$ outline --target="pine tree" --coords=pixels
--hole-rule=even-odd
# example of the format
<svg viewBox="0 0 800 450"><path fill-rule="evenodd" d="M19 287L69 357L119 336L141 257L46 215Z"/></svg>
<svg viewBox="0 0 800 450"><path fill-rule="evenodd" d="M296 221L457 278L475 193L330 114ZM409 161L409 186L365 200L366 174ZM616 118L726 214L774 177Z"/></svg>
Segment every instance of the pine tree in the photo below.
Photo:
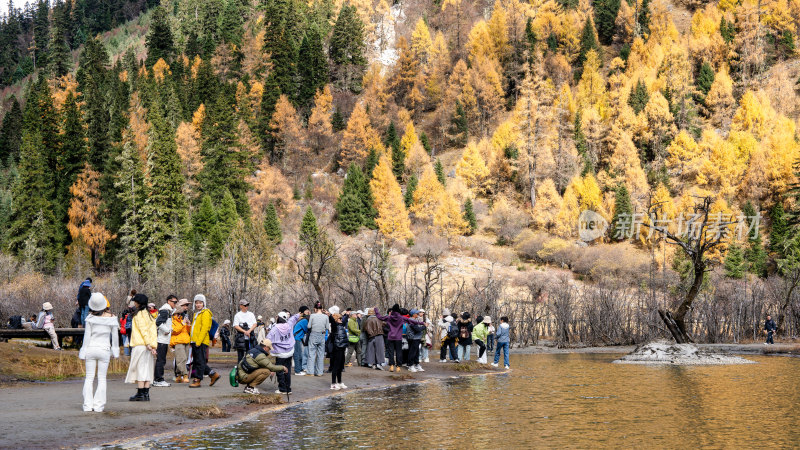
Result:
<svg viewBox="0 0 800 450"><path fill-rule="evenodd" d="M781 202L777 202L773 207L770 212L771 226L769 242L769 251L782 257L784 250L783 246L789 230L789 226L783 206Z"/></svg>
<svg viewBox="0 0 800 450"><path fill-rule="evenodd" d="M582 129L582 122L581 118L582 114L579 110L575 115L574 128L574 139L577 153L581 158L583 165L582 164L581 176L584 176L589 173L594 174L595 170L593 162L588 150L588 145L586 137Z"/></svg>
<svg viewBox="0 0 800 450"><path fill-rule="evenodd" d="M273 202L270 202L265 214L264 227L266 233L271 242L276 245L280 244L283 238L280 221L275 207Z"/></svg>
<svg viewBox="0 0 800 450"><path fill-rule="evenodd" d="M745 252L745 257L748 263L749 271L754 274L760 277L766 277L767 273L767 258L768 256L763 246L761 235L759 233L755 233L753 238L749 239L749 247Z"/></svg>
<svg viewBox="0 0 800 450"><path fill-rule="evenodd" d="M320 234L320 232L315 215L310 207L305 210L306 211L302 220L298 237L300 242L305 246L313 246Z"/></svg>
<svg viewBox="0 0 800 450"><path fill-rule="evenodd" d="M469 125L467 116L462 104L459 100L456 100L455 110L451 119L450 126L447 133L450 145L454 147L462 147L466 145L468 141L468 135Z"/></svg>
<svg viewBox="0 0 800 450"><path fill-rule="evenodd" d="M296 30L294 21L297 20L294 0L281 0L269 2L267 9L263 50L269 57L272 64L272 68L269 77L274 85L284 94L295 100L297 92L295 81L295 77L297 73L297 54L300 36L294 34Z"/></svg>
<svg viewBox="0 0 800 450"><path fill-rule="evenodd" d="M222 202L217 209L217 222L221 238L223 242L226 242L229 236L238 223L239 217L234 199L230 192L226 191L223 196Z"/></svg>
<svg viewBox="0 0 800 450"><path fill-rule="evenodd" d="M11 157L15 160L19 159L19 154L21 142L23 121L22 120L23 116L21 107L16 97L11 95L11 107L6 113L3 119L0 129L0 163L6 163Z"/></svg>
<svg viewBox="0 0 800 450"><path fill-rule="evenodd" d="M468 231L467 235L472 235L477 229L477 222L475 214L473 209L473 205L472 201L469 196L465 201L463 209L464 209L463 216L468 225Z"/></svg>
<svg viewBox="0 0 800 450"><path fill-rule="evenodd" d="M536 48L538 41L538 36L537 36L533 26L533 22L532 18L528 17L525 28L525 50L527 51L528 63L533 63L535 56L536 52Z"/></svg>
<svg viewBox="0 0 800 450"><path fill-rule="evenodd" d="M324 88L328 80L328 65L324 49L323 37L317 25L312 23L306 32L301 43L298 56L298 73L299 77L298 104L302 106L307 105L314 97L317 91Z"/></svg>
<svg viewBox="0 0 800 450"><path fill-rule="evenodd" d="M360 167L353 163L349 167L343 186L342 191L337 201L336 206L337 215L340 225L340 230L346 234L351 234L357 231L362 225L370 228L374 228L374 220L375 214L373 203L374 202L369 185Z"/></svg>
<svg viewBox="0 0 800 450"><path fill-rule="evenodd" d="M640 78L632 89L628 100L628 104L629 104L636 114L638 114L643 111L649 101L649 94L646 86Z"/></svg>
<svg viewBox="0 0 800 450"><path fill-rule="evenodd" d="M432 148L428 135L423 131L422 133L421 131L419 138L420 142L425 150L429 155L432 155Z"/></svg>
<svg viewBox="0 0 800 450"><path fill-rule="evenodd" d="M578 69L577 74L581 74L584 63L585 63L588 52L592 50L596 51L599 58L602 53L602 50L599 45L596 38L594 24L591 18L587 17L582 31L580 43L580 48L577 60L576 61L576 65Z"/></svg>
<svg viewBox="0 0 800 450"><path fill-rule="evenodd" d="M169 18L167 10L162 6L157 6L153 13L149 31L146 37L147 56L146 61L146 66L152 66L157 61L162 58L166 61L171 61L174 51L174 42L172 33L169 22Z"/></svg>
<svg viewBox="0 0 800 450"><path fill-rule="evenodd" d="M49 9L47 0L38 0L36 5L35 12L31 11L33 18L33 41L31 42L33 53L33 59L34 69L47 67L48 63L48 55L47 48L50 41L50 32Z"/></svg>
<svg viewBox="0 0 800 450"><path fill-rule="evenodd" d="M440 159L437 158L437 159L434 165L434 171L436 175L438 180L442 185L442 186L446 186L446 180L444 172L443 166Z"/></svg>
<svg viewBox="0 0 800 450"><path fill-rule="evenodd" d="M339 88L347 89L354 93L361 92L361 81L367 65L367 60L364 55L365 47L364 25L359 17L355 6L344 4L340 11L330 37L329 50L329 57L334 65L332 69L332 79Z"/></svg>
<svg viewBox="0 0 800 450"><path fill-rule="evenodd" d="M72 64L72 60L69 46L66 40L65 31L59 26L54 26L51 30L51 38L48 49L48 65L50 74L55 77L60 77L66 75L70 71Z"/></svg>
<svg viewBox="0 0 800 450"><path fill-rule="evenodd" d="M57 243L54 217L51 204L46 194L53 191L52 182L49 176L42 151L43 146L40 134L26 130L22 135L21 156L19 167L19 177L13 189L14 200L8 233L8 247L16 254L34 262L37 267L48 271L54 269L57 257L62 253Z"/></svg>
<svg viewBox="0 0 800 450"><path fill-rule="evenodd" d="M637 23L639 31L639 35L648 36L650 32L649 25L650 27L650 10L649 6L650 0L642 0L641 3L638 16L636 18Z"/></svg>
<svg viewBox="0 0 800 450"><path fill-rule="evenodd" d="M48 191L43 192L47 199L53 199L59 183L58 179L61 148L61 137L58 133L60 126L58 114L54 106L50 88L45 77L41 75L28 91L26 107L24 111L23 126L23 134L27 129L31 134L38 133L41 151L45 167L45 176L50 178L47 182Z"/></svg>
<svg viewBox="0 0 800 450"><path fill-rule="evenodd" d="M599 0L594 3L595 11L595 21L597 25L597 31L600 42L605 45L611 45L616 31L616 21L620 6L620 0Z"/></svg>
<svg viewBox="0 0 800 450"><path fill-rule="evenodd" d="M406 189L404 196L404 201L407 208L411 206L413 202L413 196L418 184L418 180L416 175L412 174L409 178L407 182Z"/></svg>
<svg viewBox="0 0 800 450"><path fill-rule="evenodd" d="M344 233L349 235L357 232L360 228L364 220L363 216L361 212L362 204L360 200L355 193L343 191L337 201L336 207L340 230Z"/></svg>
<svg viewBox="0 0 800 450"><path fill-rule="evenodd" d="M733 42L735 37L735 33L736 33L734 24L727 21L724 15L722 15L720 21L719 29L721 36L727 45Z"/></svg>
<svg viewBox="0 0 800 450"><path fill-rule="evenodd" d="M736 244L731 244L728 248L726 257L724 261L724 267L726 276L730 278L739 279L744 278L746 263L742 253L742 249Z"/></svg>
<svg viewBox="0 0 800 450"><path fill-rule="evenodd" d="M391 154L392 162L392 169L394 174L398 181L398 182L402 182L402 178L405 171L405 155L401 149L399 145L394 147L393 145Z"/></svg>
<svg viewBox="0 0 800 450"><path fill-rule="evenodd" d="M243 27L244 12L242 7L242 3L238 0L228 0L225 4L222 14L219 19L219 28L218 35L224 43L233 44L237 47L241 47L244 30Z"/></svg>
<svg viewBox="0 0 800 450"><path fill-rule="evenodd" d="M400 147L400 138L398 134L395 126L394 121L391 121L387 130L386 135L384 139L384 145L388 148L392 148L392 149Z"/></svg>
<svg viewBox="0 0 800 450"><path fill-rule="evenodd" d="M696 81L697 88L702 95L702 99L704 100L710 90L715 78L715 72L711 66L708 62L704 62L701 67L698 74Z"/></svg>
<svg viewBox="0 0 800 450"><path fill-rule="evenodd" d="M192 216L192 239L195 250L201 252L205 250L209 253L203 258L214 261L222 252L224 245L224 241L219 230L217 214L210 196L206 194L201 200L200 205Z"/></svg>
<svg viewBox="0 0 800 450"><path fill-rule="evenodd" d="M142 162L132 138L133 133L129 125L125 130L123 136L124 143L121 154L116 158L119 168L114 175L114 186L116 193L115 203L120 206L120 226L117 233L120 250L118 255L119 261L136 272L139 270L145 249L144 235L142 233L142 208L144 204L146 194Z"/></svg>
<svg viewBox="0 0 800 450"><path fill-rule="evenodd" d="M346 127L346 123L343 116L339 110L335 109L331 117L331 124L334 131L337 132L344 130Z"/></svg>
<svg viewBox="0 0 800 450"><path fill-rule="evenodd" d="M632 223L633 217L633 209L631 199L626 185L623 183L617 186L615 190L615 195L614 214L609 229L609 234L612 240L620 241L625 239L622 233L618 233L617 229L623 226L621 223L623 217L627 217L627 222L628 224Z"/></svg>
<svg viewBox="0 0 800 450"><path fill-rule="evenodd" d="M109 163L114 163L114 158L108 156L111 149L111 137L109 133L111 120L108 105L107 97L110 86L107 67L109 56L102 43L99 39L93 38L86 43L79 59L79 66L77 76L78 83L85 100L85 120L87 125L88 153L89 160L95 170L103 171ZM120 115L127 116L128 103L127 84L122 83L123 87L122 98L115 98ZM107 188L110 184L108 177L112 174L106 174L101 184L101 188ZM117 118L120 134L126 121L121 122Z"/></svg>
<svg viewBox="0 0 800 450"><path fill-rule="evenodd" d="M84 167L86 160L86 142L84 132L84 126L80 110L74 95L70 91L65 101L63 111L63 139L59 163L60 171L58 178L59 182L54 203L54 213L57 221L61 224L66 223L67 215L67 209L70 205L70 191Z"/></svg>

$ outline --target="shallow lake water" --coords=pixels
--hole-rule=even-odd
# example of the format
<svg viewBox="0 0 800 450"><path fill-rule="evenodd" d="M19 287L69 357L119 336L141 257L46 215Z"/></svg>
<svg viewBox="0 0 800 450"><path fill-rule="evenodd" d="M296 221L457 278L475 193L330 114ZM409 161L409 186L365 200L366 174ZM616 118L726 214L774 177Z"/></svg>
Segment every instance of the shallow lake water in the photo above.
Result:
<svg viewBox="0 0 800 450"><path fill-rule="evenodd" d="M619 355L599 354L561 354L557 355L512 355L513 370L507 374L443 380L429 383L353 393L297 405L275 413L266 413L254 420L145 444L145 448L326 448L337 447L400 448L525 448L558 447L581 448L609 447L672 448L783 448L800 446L799 391L800 359L781 357L748 357L760 364L725 366L656 367L610 364Z"/></svg>

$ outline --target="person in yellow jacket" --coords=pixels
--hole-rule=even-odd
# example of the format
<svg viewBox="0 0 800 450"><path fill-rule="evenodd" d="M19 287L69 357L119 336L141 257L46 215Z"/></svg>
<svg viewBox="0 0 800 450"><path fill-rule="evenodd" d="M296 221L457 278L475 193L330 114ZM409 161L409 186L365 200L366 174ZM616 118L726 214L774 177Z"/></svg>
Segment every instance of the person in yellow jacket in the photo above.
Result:
<svg viewBox="0 0 800 450"><path fill-rule="evenodd" d="M194 298L194 306L195 312L191 328L191 342L193 363L192 364L192 383L188 386L191 388L200 388L204 375L208 375L210 379L210 386L214 385L221 376L207 365L207 352L210 342L210 338L209 334L212 324L213 313L206 306L206 297L202 294L197 294Z"/></svg>
<svg viewBox="0 0 800 450"><path fill-rule="evenodd" d="M191 340L190 332L191 328L191 323L188 314L188 308L190 303L188 299L181 299L178 302L172 316L172 334L170 342L170 346L173 348L175 364L175 382L180 383L189 382L186 365L191 348L190 344Z"/></svg>
<svg viewBox="0 0 800 450"><path fill-rule="evenodd" d="M136 311L133 316L130 340L131 354L129 367L125 383L137 383L137 393L128 400L132 401L150 401L149 389L154 377L154 371L157 342L157 328L154 319L148 310L148 298L142 294L137 294L132 300L136 306Z"/></svg>

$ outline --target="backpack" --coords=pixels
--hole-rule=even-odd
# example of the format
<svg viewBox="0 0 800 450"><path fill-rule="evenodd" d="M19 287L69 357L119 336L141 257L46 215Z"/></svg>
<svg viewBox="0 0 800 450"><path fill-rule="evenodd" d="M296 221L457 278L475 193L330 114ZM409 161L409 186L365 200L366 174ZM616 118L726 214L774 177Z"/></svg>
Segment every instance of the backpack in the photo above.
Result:
<svg viewBox="0 0 800 450"><path fill-rule="evenodd" d="M447 336L449 338L454 339L458 337L459 335L459 330L457 324L453 322L454 323L451 323L448 329Z"/></svg>
<svg viewBox="0 0 800 450"><path fill-rule="evenodd" d="M460 332L459 337L461 339L469 339L470 335L470 332L468 327L467 324L464 324L459 327Z"/></svg>
<svg viewBox="0 0 800 450"><path fill-rule="evenodd" d="M212 318L212 322L211 327L209 331L209 337L212 341L216 339L216 334L219 327L219 325L217 321L213 319Z"/></svg>
<svg viewBox="0 0 800 450"><path fill-rule="evenodd" d="M8 323L10 329L21 329L22 327L22 318L20 315L10 316Z"/></svg>
<svg viewBox="0 0 800 450"><path fill-rule="evenodd" d="M73 314L71 321L71 326L72 328L76 328L80 326L81 324L81 307L77 308Z"/></svg>
<svg viewBox="0 0 800 450"><path fill-rule="evenodd" d="M129 314L127 313L123 315L123 316L120 320L120 333L123 335L128 335L128 318Z"/></svg>

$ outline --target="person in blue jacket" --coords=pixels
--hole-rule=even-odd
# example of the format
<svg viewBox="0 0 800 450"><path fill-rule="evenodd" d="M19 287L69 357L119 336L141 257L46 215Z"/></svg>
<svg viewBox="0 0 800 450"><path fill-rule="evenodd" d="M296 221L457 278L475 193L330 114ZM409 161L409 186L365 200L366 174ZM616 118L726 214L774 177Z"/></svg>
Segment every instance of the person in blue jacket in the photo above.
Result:
<svg viewBox="0 0 800 450"><path fill-rule="evenodd" d="M294 326L293 331L295 341L294 362L294 367L295 375L302 376L306 375L306 372L309 354L308 353L308 347L306 338L308 334L308 317L310 314L310 309L306 306L302 306L299 308L300 318Z"/></svg>

